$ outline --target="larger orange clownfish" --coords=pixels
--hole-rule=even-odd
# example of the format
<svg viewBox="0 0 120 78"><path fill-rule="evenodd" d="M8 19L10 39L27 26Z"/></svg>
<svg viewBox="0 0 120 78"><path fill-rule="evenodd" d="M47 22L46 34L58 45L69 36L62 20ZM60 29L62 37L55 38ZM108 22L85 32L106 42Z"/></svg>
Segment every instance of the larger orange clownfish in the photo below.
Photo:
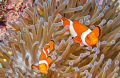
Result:
<svg viewBox="0 0 120 78"><path fill-rule="evenodd" d="M54 40L51 40L48 44L47 43L41 51L41 53L39 59L39 65L34 65L33 63L32 68L33 69L38 68L41 73L45 73L48 69L49 68L49 64L50 64L52 60L51 61L51 56L49 56L49 52L53 50L54 44Z"/></svg>
<svg viewBox="0 0 120 78"><path fill-rule="evenodd" d="M94 30L89 29L88 27L84 25L79 23L79 22L74 20L72 21L66 18L62 17L60 19L62 23L63 27L66 27L64 26L69 25L69 29L68 30L73 37L74 41L80 44L81 42L85 44L86 45L87 45L91 46L96 44L97 42L98 44L98 39L100 36L100 32L101 34L100 30L101 31L99 27L100 26L96 26L92 29ZM56 15L57 16L59 13L56 14Z"/></svg>

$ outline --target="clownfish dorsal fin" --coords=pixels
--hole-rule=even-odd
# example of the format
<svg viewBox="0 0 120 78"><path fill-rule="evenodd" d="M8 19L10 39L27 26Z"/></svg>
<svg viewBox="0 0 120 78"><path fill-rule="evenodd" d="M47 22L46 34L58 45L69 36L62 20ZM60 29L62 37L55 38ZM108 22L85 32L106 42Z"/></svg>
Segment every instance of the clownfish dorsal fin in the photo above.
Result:
<svg viewBox="0 0 120 78"><path fill-rule="evenodd" d="M51 56L49 56L47 57L48 65L52 62Z"/></svg>
<svg viewBox="0 0 120 78"><path fill-rule="evenodd" d="M81 37L80 39L77 35L76 37L73 37L73 40L78 43L81 43L82 42Z"/></svg>
<svg viewBox="0 0 120 78"><path fill-rule="evenodd" d="M36 65L32 64L31 67L33 69L38 68L38 65Z"/></svg>
<svg viewBox="0 0 120 78"><path fill-rule="evenodd" d="M92 31L93 32L94 32L96 37L99 38L101 34L101 30L99 26L95 26Z"/></svg>

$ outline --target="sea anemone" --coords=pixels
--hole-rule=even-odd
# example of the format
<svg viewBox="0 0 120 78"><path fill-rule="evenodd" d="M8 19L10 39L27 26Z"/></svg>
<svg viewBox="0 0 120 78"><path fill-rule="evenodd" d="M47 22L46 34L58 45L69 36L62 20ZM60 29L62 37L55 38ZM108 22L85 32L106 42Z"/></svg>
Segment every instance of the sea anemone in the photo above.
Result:
<svg viewBox="0 0 120 78"><path fill-rule="evenodd" d="M120 21L119 23L120 17L120 10L116 12L116 10L119 5L118 0L115 0L113 3L112 0L103 0L102 5L99 5L99 0L88 0L85 4L84 0L36 0L33 7L28 2L27 5L30 8L23 10L28 14L28 18L24 18L21 14L19 19L19 23L13 22L14 23L9 23L14 29L15 30L8 29L9 35L5 34L5 38L0 48L1 53L0 60L4 68L0 68L0 77L5 78L5 77L24 78L28 77L31 78L39 78L37 77L44 78L91 78L111 78L111 77L115 78L120 76L119 64L120 58L120 39L119 41L120 33ZM96 26L99 26L101 30L101 37L99 38L99 42L96 45L92 46L85 46L82 42L80 45L73 40L72 37L68 31L69 26L65 26L64 29L59 19L61 16L65 17L68 19L72 20L76 20L85 25L91 29L92 29ZM38 59L41 52L41 49L52 39L54 39L55 43L53 51L49 52L52 58L52 62L49 67L48 71L43 74L41 74L39 70L35 69L32 69L31 66L34 63L38 64ZM40 14L38 10L39 10L43 11L43 15ZM8 61L3 61L2 59L6 59ZM57 14L55 13L60 13L59 15L55 16ZM57 1L57 5L56 7L56 3Z"/></svg>

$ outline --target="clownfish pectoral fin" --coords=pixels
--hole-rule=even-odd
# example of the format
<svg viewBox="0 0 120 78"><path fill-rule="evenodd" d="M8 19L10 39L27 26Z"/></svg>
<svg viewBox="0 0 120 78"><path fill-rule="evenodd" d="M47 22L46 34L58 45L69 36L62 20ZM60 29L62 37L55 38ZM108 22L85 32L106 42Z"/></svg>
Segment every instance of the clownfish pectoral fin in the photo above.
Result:
<svg viewBox="0 0 120 78"><path fill-rule="evenodd" d="M81 43L83 41L77 36L72 38L74 39L73 40L78 43Z"/></svg>
<svg viewBox="0 0 120 78"><path fill-rule="evenodd" d="M51 56L48 56L47 59L49 65L52 61Z"/></svg>
<svg viewBox="0 0 120 78"><path fill-rule="evenodd" d="M50 47L50 51L52 51L54 46L54 42L55 44L54 40L50 40L49 45Z"/></svg>
<svg viewBox="0 0 120 78"><path fill-rule="evenodd" d="M99 26L95 26L97 27L94 27L92 31L96 34L94 35L99 38L101 34L101 30Z"/></svg>
<svg viewBox="0 0 120 78"><path fill-rule="evenodd" d="M33 69L38 68L38 65L36 65L32 64L31 67Z"/></svg>

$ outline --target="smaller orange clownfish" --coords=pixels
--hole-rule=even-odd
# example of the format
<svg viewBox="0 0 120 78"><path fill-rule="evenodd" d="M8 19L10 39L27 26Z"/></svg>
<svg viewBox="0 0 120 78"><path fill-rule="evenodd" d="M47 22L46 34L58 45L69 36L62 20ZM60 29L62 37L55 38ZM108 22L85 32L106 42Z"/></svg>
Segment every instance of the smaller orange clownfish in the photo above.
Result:
<svg viewBox="0 0 120 78"><path fill-rule="evenodd" d="M45 73L48 69L50 64L52 61L51 56L49 56L50 51L52 51L54 46L54 40L51 40L48 44L47 43L41 51L41 53L39 59L39 65L34 65L33 63L32 68L33 69L38 68L41 73Z"/></svg>
<svg viewBox="0 0 120 78"><path fill-rule="evenodd" d="M40 9L38 9L39 14L42 16L43 16L43 11Z"/></svg>
<svg viewBox="0 0 120 78"><path fill-rule="evenodd" d="M72 21L66 18L62 17L60 19L62 23L63 27L66 27L64 26L69 25L69 29L68 30L73 37L74 41L80 44L80 43L84 43L86 45L92 46L98 43L98 39L100 36L101 31L99 27L100 26L96 26L92 29L94 30L89 29L88 27L84 25L79 23L78 21L74 20ZM59 13L56 14L56 15L57 16Z"/></svg>

